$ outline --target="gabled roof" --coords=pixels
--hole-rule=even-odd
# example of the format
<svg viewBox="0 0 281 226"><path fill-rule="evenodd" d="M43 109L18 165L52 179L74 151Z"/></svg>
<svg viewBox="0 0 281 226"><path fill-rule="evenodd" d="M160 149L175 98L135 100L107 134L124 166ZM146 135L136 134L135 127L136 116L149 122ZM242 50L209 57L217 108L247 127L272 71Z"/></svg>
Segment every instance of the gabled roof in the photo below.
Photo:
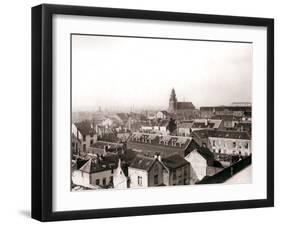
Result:
<svg viewBox="0 0 281 226"><path fill-rule="evenodd" d="M191 164L184 159L184 158L177 154L173 154L175 155L172 155L162 159L163 164L168 168L171 169L175 169Z"/></svg>
<svg viewBox="0 0 281 226"><path fill-rule="evenodd" d="M139 169L147 171L149 171L153 165L155 161L158 161L157 158L150 157L141 155L137 155L129 167L132 168Z"/></svg>
<svg viewBox="0 0 281 226"><path fill-rule="evenodd" d="M74 123L74 124L80 132L82 135L86 135L93 134L94 133L94 129L91 126L91 122L86 120L87 121L83 121Z"/></svg>
<svg viewBox="0 0 281 226"><path fill-rule="evenodd" d="M88 173L93 173L110 170L115 169L117 167L117 163L112 161L112 162L110 161L100 160L98 157L93 159L92 158L87 161L79 170Z"/></svg>

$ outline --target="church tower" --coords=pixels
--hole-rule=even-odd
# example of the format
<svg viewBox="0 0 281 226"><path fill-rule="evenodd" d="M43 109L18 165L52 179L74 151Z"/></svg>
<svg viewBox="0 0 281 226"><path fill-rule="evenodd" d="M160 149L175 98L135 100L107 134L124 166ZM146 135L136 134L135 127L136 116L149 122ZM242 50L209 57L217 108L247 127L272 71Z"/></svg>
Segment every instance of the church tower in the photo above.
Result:
<svg viewBox="0 0 281 226"><path fill-rule="evenodd" d="M174 88L173 88L171 92L170 98L169 101L169 112L174 113L176 112L177 100Z"/></svg>

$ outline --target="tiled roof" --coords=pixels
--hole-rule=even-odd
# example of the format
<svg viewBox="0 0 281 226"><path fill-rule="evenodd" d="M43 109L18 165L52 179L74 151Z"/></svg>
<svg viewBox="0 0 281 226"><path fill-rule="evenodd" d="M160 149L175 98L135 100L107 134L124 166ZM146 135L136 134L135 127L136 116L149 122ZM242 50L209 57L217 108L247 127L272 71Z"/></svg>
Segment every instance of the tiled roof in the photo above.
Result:
<svg viewBox="0 0 281 226"><path fill-rule="evenodd" d="M156 158L146 157L148 156L137 155L129 167L132 168L139 169L147 171L149 171L152 166L157 159Z"/></svg>
<svg viewBox="0 0 281 226"><path fill-rule="evenodd" d="M83 122L78 122L74 123L75 125L82 135L88 135L92 133L94 133L94 129L92 128L91 127L91 122L89 121L81 121Z"/></svg>
<svg viewBox="0 0 281 226"><path fill-rule="evenodd" d="M184 158L177 154L173 154L175 155L172 155L162 159L162 161L167 168L172 169L176 169L182 167L186 165L189 165L189 161L188 163Z"/></svg>
<svg viewBox="0 0 281 226"><path fill-rule="evenodd" d="M212 137L219 138L236 139L242 139L249 140L251 139L249 134L246 132L235 131L221 130L196 130L198 131L193 131L192 134L193 135L197 137L202 139Z"/></svg>
<svg viewBox="0 0 281 226"><path fill-rule="evenodd" d="M87 173L94 173L98 172L105 171L113 169L117 167L116 163L111 163L111 164L105 161L101 160L98 158L93 158L95 159L90 159L78 170L80 170Z"/></svg>

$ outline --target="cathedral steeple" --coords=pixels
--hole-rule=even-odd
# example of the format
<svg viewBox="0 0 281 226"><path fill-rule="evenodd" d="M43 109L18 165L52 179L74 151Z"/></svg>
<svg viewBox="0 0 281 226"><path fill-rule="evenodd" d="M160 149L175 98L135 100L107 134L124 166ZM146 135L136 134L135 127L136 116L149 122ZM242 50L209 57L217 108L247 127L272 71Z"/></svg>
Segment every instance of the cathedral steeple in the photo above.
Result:
<svg viewBox="0 0 281 226"><path fill-rule="evenodd" d="M174 88L173 88L171 92L170 98L169 101L169 112L174 113L176 112L177 101L176 94Z"/></svg>

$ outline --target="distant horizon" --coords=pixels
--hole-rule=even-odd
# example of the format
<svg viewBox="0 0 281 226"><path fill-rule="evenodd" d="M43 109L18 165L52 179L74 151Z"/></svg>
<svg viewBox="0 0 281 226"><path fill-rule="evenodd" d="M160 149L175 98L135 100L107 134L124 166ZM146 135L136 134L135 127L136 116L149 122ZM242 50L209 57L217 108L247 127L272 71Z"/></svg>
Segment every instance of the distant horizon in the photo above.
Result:
<svg viewBox="0 0 281 226"><path fill-rule="evenodd" d="M116 107L111 106L113 107L102 108L100 105L100 109L98 106L96 109L92 108L76 109L72 109L73 112L113 112L126 112L145 111L160 111L164 110L168 111L168 106L164 107L149 106L133 107L127 107L121 108L116 106ZM195 106L195 109L200 110L201 107L212 107L229 106L233 106L233 103L250 104L252 103L250 102L232 102L232 103L225 105L209 105Z"/></svg>
<svg viewBox="0 0 281 226"><path fill-rule="evenodd" d="M124 109L129 110L133 105L135 109L149 108L166 110L168 107L171 90L175 89L178 101L192 102L197 109L201 106L208 106L229 105L233 102L251 102L252 96L252 43L228 43L203 41L152 39L73 35L72 40L72 103L73 111L95 111L100 107L104 109Z"/></svg>

